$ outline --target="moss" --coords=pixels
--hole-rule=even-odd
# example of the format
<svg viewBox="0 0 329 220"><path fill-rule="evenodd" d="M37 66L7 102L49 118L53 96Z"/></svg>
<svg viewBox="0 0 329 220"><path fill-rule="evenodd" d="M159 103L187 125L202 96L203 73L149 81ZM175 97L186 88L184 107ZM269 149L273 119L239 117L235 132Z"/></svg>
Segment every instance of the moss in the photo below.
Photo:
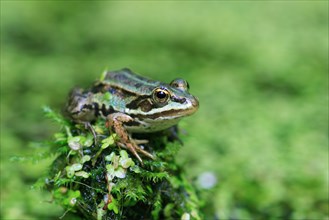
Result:
<svg viewBox="0 0 329 220"><path fill-rule="evenodd" d="M90 131L80 124L73 124L60 115L55 113L50 108L45 108L47 115L62 126L61 132L54 134L54 142L48 142L49 154L55 153L57 157L52 164L49 174L44 180L44 187L52 193L54 202L65 208L67 212L75 212L78 216L88 219L190 219L200 219L199 206L200 202L192 185L187 181L182 167L175 162L175 155L179 149L179 144L168 141L167 135L162 133L145 135L139 135L138 138L147 138L150 142L143 147L157 156L155 160L144 158L143 165L127 151L116 146L116 134L110 133L105 126L104 120L100 119L93 126L96 132L98 140L95 140Z"/></svg>

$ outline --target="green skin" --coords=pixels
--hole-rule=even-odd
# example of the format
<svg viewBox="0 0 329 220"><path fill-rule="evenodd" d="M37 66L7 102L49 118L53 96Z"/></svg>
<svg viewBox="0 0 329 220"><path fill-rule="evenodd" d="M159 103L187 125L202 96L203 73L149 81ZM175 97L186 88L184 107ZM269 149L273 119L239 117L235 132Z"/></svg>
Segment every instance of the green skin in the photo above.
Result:
<svg viewBox="0 0 329 220"><path fill-rule="evenodd" d="M66 110L71 119L77 123L84 123L90 126L90 123L100 117L105 117L109 125L118 135L120 139L118 144L123 147L128 149L142 162L137 152L139 152L151 158L155 158L151 154L138 147L138 141L132 139L129 133L146 133L164 130L176 125L181 118L192 114L198 109L199 103L196 97L195 97L188 92L189 87L187 82L182 79L175 79L169 84L164 83L148 79L137 75L128 69L123 69L118 71L106 72L102 80L98 81L89 90L75 89L70 93L67 105Z"/></svg>

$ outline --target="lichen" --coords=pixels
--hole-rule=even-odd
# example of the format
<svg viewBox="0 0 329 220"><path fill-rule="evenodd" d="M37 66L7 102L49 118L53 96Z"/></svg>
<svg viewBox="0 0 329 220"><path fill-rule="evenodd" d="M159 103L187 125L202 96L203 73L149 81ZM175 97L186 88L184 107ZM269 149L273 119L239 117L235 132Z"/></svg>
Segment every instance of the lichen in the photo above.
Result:
<svg viewBox="0 0 329 220"><path fill-rule="evenodd" d="M110 132L106 127L103 119L98 120L92 125L97 135L96 141L88 128L82 125L72 123L50 109L45 107L46 114L61 126L60 132L55 134L53 142L48 142L49 154L55 154L56 158L52 164L48 176L37 183L43 183L43 187L50 191L53 196L53 201L63 207L67 211L74 212L83 218L96 220L113 219L201 219L199 211L200 202L192 185L186 178L182 167L175 162L175 155L180 148L179 144L168 141L166 135L155 134L139 135L138 138L147 138L150 142L143 147L156 156L155 160L143 158L143 164L125 150L116 146L117 135Z"/></svg>

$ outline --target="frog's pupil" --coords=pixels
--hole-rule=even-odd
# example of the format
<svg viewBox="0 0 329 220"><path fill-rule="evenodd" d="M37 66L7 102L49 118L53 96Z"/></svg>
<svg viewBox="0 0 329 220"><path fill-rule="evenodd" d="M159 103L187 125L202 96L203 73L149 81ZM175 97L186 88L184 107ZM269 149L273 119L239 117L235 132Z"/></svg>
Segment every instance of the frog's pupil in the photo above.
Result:
<svg viewBox="0 0 329 220"><path fill-rule="evenodd" d="M166 98L166 93L162 91L158 91L157 94L156 94L159 99L163 99Z"/></svg>

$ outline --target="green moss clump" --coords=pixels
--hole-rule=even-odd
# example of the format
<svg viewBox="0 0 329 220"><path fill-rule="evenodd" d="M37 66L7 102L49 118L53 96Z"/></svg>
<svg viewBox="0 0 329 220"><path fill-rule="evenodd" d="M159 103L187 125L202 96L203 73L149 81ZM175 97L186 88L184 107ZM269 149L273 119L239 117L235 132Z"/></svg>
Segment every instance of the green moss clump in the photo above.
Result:
<svg viewBox="0 0 329 220"><path fill-rule="evenodd" d="M73 212L86 219L187 219L200 219L199 207L200 202L193 187L187 180L181 167L175 161L175 155L179 149L179 145L168 141L167 135L147 135L149 142L143 147L157 157L154 161L144 157L143 165L134 157L125 150L116 146L116 134L110 133L106 127L104 120L98 120L93 126L97 136L96 142L90 131L80 124L73 124L48 108L45 108L47 115L62 126L61 131L54 135L56 141L48 143L51 152L57 155L52 165L48 176L40 181L53 194L53 201L65 208L68 212ZM146 135L139 135L139 139L146 138Z"/></svg>

